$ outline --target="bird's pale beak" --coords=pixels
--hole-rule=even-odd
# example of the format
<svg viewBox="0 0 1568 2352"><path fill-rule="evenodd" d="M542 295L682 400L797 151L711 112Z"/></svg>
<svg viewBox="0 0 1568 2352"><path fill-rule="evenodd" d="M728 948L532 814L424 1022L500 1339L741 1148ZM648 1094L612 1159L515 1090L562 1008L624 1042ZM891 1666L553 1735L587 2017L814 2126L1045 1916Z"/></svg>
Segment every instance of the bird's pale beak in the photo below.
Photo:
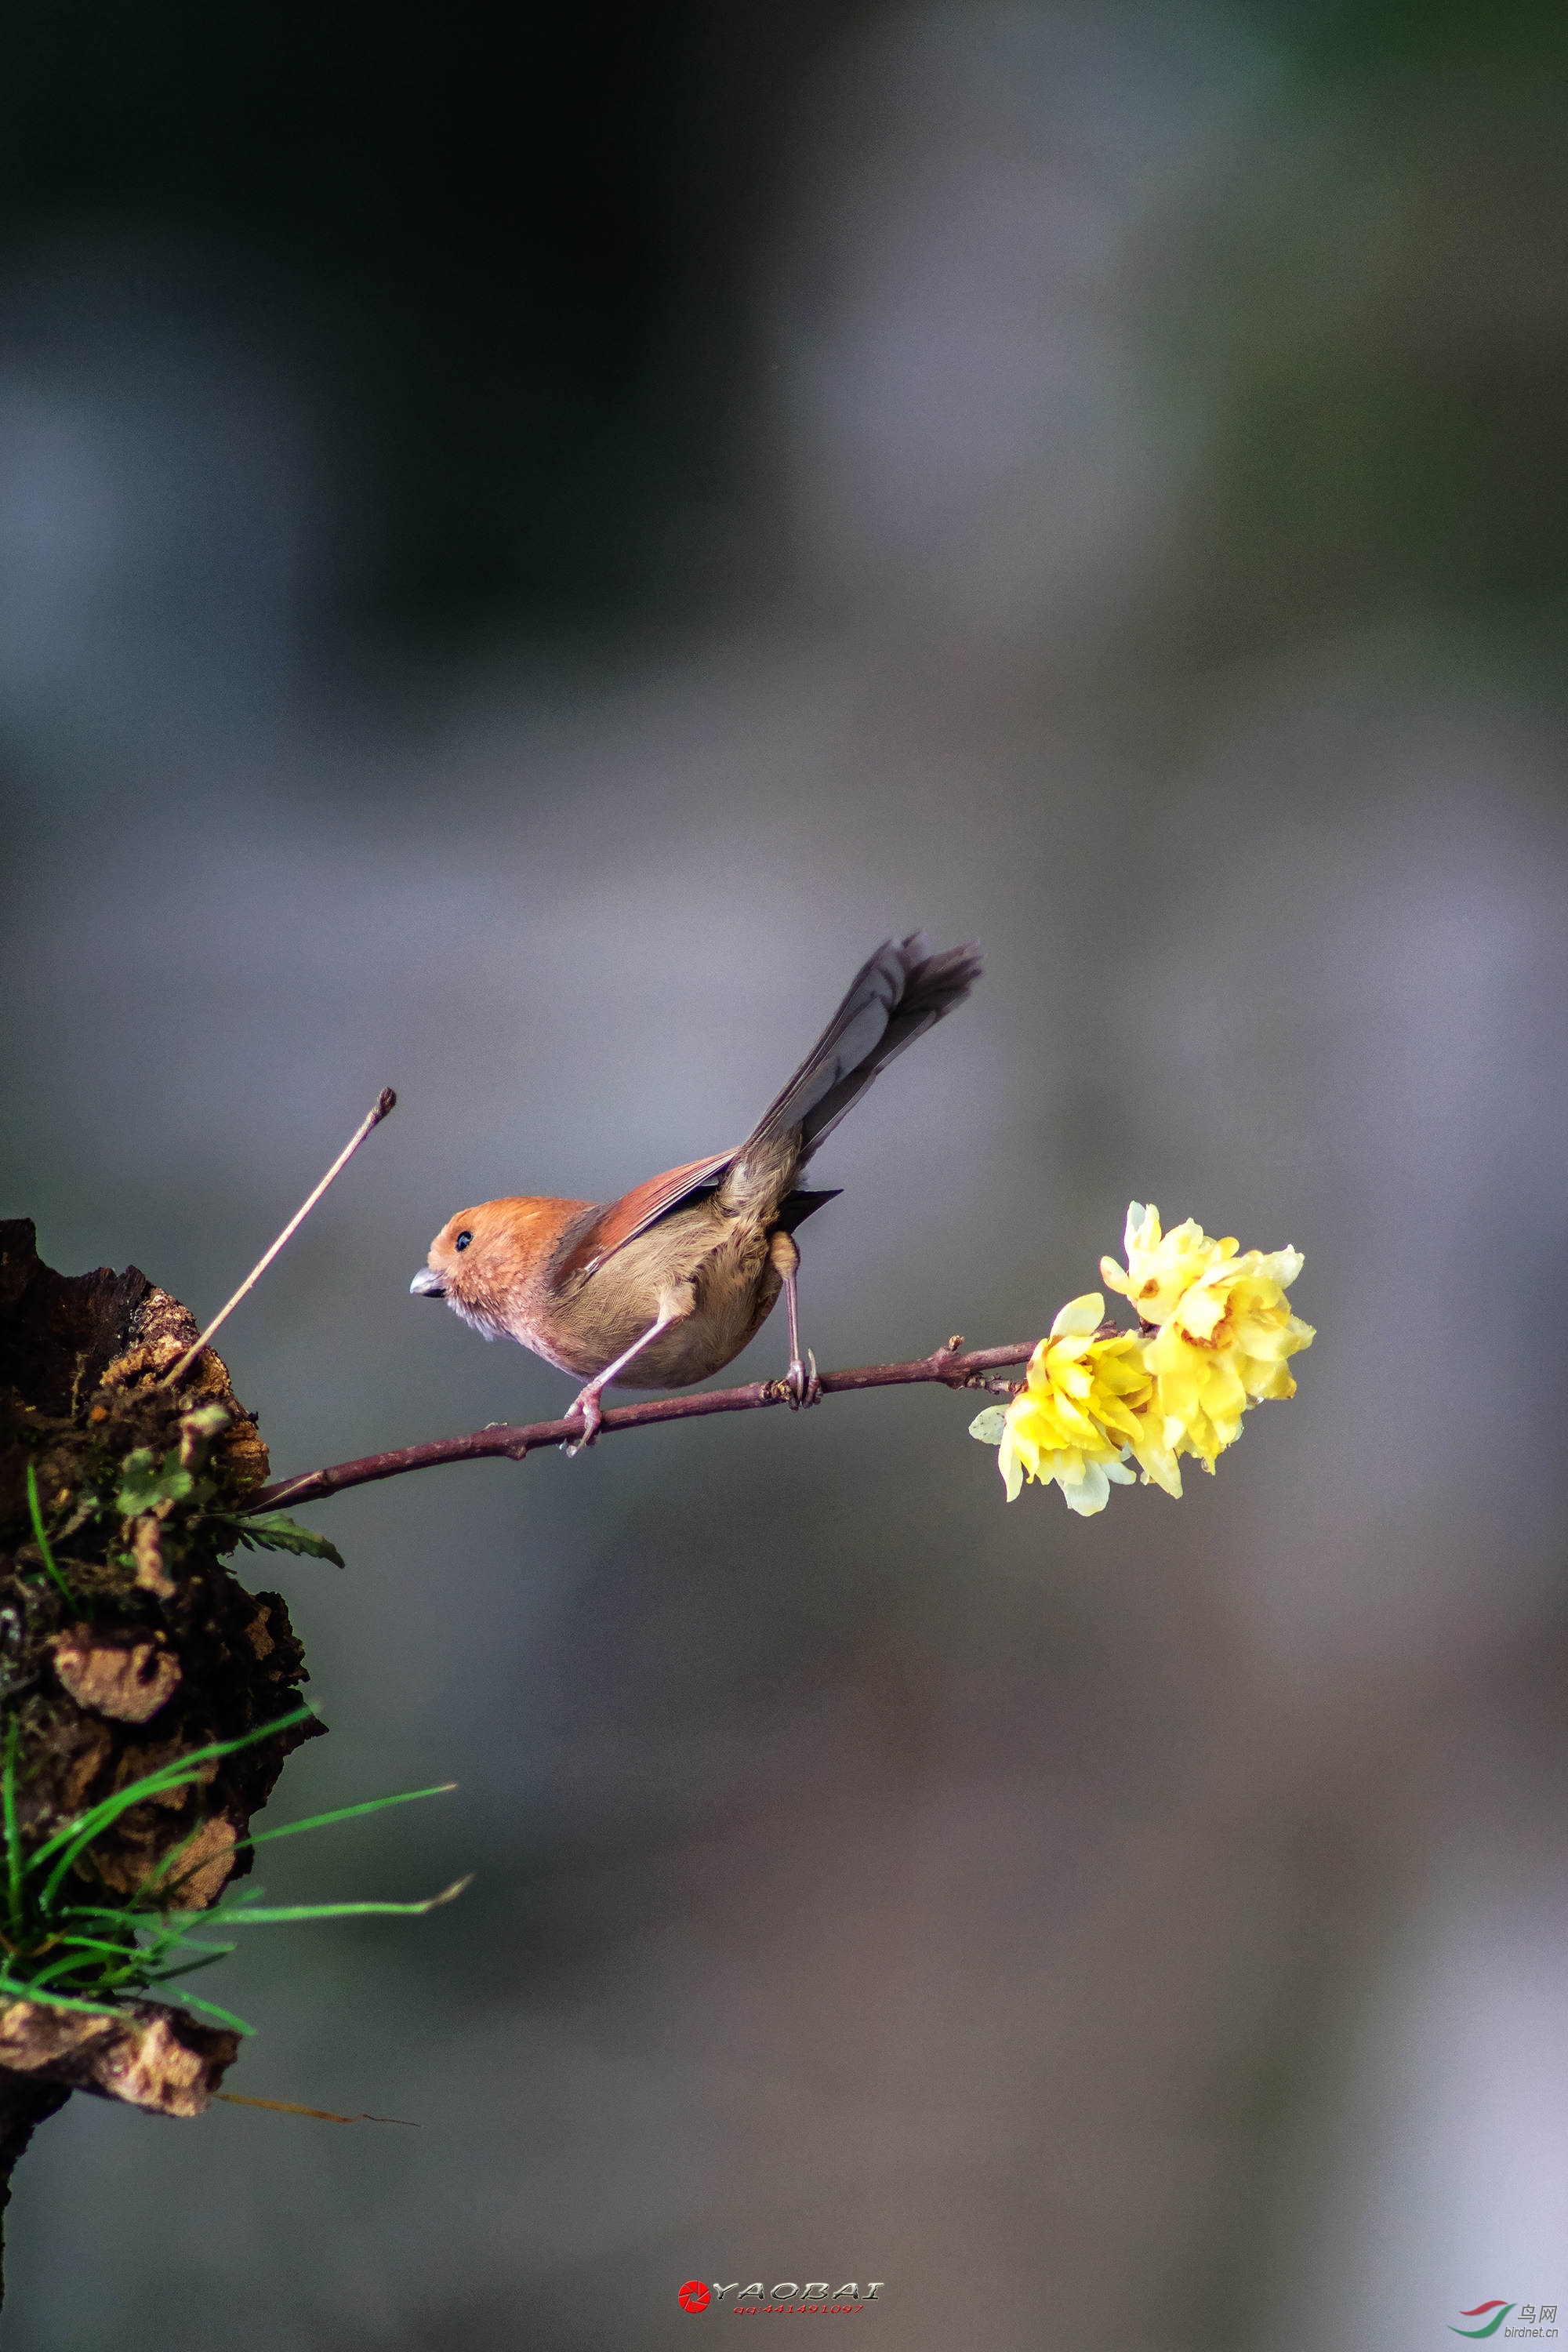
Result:
<svg viewBox="0 0 1568 2352"><path fill-rule="evenodd" d="M440 1276L429 1266L424 1266L416 1273L410 1285L410 1295L441 1299L446 1296Z"/></svg>

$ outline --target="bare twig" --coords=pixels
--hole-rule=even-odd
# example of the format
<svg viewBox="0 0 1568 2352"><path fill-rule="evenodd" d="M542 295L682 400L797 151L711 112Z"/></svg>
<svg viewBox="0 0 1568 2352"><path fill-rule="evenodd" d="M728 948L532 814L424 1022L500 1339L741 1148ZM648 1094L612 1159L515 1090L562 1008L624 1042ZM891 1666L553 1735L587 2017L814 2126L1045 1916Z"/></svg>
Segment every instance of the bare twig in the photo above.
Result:
<svg viewBox="0 0 1568 2352"><path fill-rule="evenodd" d="M278 1482L250 1496L242 1508L247 1514L296 1506L354 1486L445 1464L499 1456L520 1461L533 1450L582 1439L583 1418L576 1416L526 1425L495 1424L464 1435L366 1456ZM823 1395L894 1385L933 1382L952 1388L995 1388L988 1373L1028 1360L1036 1343L1028 1341L963 1353L961 1339L952 1341L927 1357L904 1362L875 1364L821 1375ZM785 1404L791 1400L785 1381L774 1381L613 1408L604 1413L599 1434L705 1416Z"/></svg>
<svg viewBox="0 0 1568 2352"><path fill-rule="evenodd" d="M177 1385L237 1305L250 1290L374 1128L387 1116L397 1101L395 1091L384 1087L374 1107L341 1154L230 1299L159 1385L165 1387Z"/></svg>
<svg viewBox="0 0 1568 2352"><path fill-rule="evenodd" d="M297 2104L218 2091L212 2095L216 2099L231 2104L240 2104L265 2110L342 2124L368 2121L380 2124L395 2124L418 2128L418 2125L407 2119L385 2117L364 2113L348 2116Z"/></svg>

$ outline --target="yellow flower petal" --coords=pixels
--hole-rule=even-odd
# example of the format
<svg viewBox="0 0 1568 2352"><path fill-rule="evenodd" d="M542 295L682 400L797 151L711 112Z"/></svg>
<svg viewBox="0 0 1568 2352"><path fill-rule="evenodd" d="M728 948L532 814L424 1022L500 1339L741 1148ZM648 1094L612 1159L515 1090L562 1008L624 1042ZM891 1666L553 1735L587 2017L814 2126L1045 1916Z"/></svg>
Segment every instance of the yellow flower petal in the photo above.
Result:
<svg viewBox="0 0 1568 2352"><path fill-rule="evenodd" d="M1301 1255L1293 1249L1237 1255L1234 1244L1204 1268L1149 1342L1147 1363L1152 1374L1163 1443L1169 1453L1196 1454L1211 1471L1218 1454L1239 1435L1248 1402L1295 1393L1285 1359L1312 1342L1313 1329L1290 1313L1283 1292L1302 1268Z"/></svg>
<svg viewBox="0 0 1568 2352"><path fill-rule="evenodd" d="M1059 1311L1051 1327L1050 1339L1069 1336L1090 1338L1104 1318L1104 1299L1101 1293L1082 1295L1069 1302Z"/></svg>
<svg viewBox="0 0 1568 2352"><path fill-rule="evenodd" d="M1144 1323L1164 1323L1185 1292L1212 1265L1237 1247L1235 1241L1214 1241L1191 1219L1163 1234L1156 1205L1130 1204L1125 1234L1126 1271L1110 1259L1101 1259L1100 1272L1107 1285L1129 1297Z"/></svg>
<svg viewBox="0 0 1568 2352"><path fill-rule="evenodd" d="M1080 1516L1092 1516L1103 1509L1110 1495L1110 1485L1104 1465L1097 1461L1083 1461L1075 1475L1058 1474L1058 1482L1069 1508Z"/></svg>
<svg viewBox="0 0 1568 2352"><path fill-rule="evenodd" d="M1153 1400L1153 1385L1143 1360L1143 1339L1132 1332L1096 1338L1105 1310L1102 1294L1089 1294L1068 1304L1030 1360L1025 1385L1007 1406L998 1463L1013 1494L1025 1478L1057 1483L1073 1509L1087 1516L1104 1508L1111 1475L1106 1465L1117 1465L1117 1484L1131 1475L1120 1468L1121 1458L1142 1427L1136 1412Z"/></svg>

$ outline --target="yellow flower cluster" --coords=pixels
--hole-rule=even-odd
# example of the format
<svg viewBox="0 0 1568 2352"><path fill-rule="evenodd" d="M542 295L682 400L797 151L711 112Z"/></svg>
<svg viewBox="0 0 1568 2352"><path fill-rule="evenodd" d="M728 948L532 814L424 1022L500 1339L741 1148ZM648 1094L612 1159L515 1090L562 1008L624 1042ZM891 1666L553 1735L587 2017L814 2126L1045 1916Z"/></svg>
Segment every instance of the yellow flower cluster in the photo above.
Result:
<svg viewBox="0 0 1568 2352"><path fill-rule="evenodd" d="M1238 1436L1249 1403L1296 1393L1287 1359L1311 1343L1315 1332L1290 1311L1285 1294L1304 1263L1296 1249L1239 1252L1235 1238L1212 1239L1191 1219L1163 1234L1157 1208L1133 1202L1126 1219L1126 1268L1109 1257L1100 1261L1102 1279L1137 1308L1141 1328L1128 1333L1104 1322L1103 1296L1089 1293L1065 1307L1030 1359L1025 1385L1005 1409L989 1408L971 1425L973 1436L998 1446L998 1464L1011 1501L1027 1479L1058 1483L1070 1508L1087 1517L1103 1508L1112 1483L1132 1484L1131 1457L1143 1478L1181 1496L1180 1457L1194 1455L1211 1474L1219 1453Z"/></svg>

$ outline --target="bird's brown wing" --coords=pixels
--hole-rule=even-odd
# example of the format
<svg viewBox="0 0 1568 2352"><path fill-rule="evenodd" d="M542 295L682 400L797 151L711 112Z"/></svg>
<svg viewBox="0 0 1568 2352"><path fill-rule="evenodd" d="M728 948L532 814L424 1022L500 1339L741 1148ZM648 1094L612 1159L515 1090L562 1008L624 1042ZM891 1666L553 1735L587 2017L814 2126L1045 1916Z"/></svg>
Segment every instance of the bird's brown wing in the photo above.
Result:
<svg viewBox="0 0 1568 2352"><path fill-rule="evenodd" d="M734 1160L733 1150L658 1174L601 1210L580 1234L555 1278L563 1286L587 1279L612 1255L694 1193L716 1180Z"/></svg>

